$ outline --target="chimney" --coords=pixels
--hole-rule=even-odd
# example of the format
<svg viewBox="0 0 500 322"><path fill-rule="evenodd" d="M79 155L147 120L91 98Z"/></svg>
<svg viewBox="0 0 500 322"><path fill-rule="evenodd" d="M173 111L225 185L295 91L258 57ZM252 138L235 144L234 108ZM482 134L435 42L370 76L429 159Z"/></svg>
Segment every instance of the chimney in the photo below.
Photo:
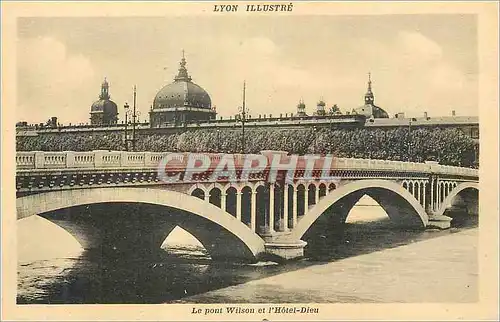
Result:
<svg viewBox="0 0 500 322"><path fill-rule="evenodd" d="M428 113L426 112L424 112L424 118L427 119L428 117Z"/></svg>
<svg viewBox="0 0 500 322"><path fill-rule="evenodd" d="M456 114L455 110L452 110L452 116L456 116Z"/></svg>

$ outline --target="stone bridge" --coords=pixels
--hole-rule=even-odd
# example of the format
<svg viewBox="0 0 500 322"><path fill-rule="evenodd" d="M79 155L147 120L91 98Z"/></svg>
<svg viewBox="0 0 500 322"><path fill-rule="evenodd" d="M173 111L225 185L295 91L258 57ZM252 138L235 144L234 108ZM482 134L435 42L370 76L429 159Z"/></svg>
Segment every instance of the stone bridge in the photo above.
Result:
<svg viewBox="0 0 500 322"><path fill-rule="evenodd" d="M69 231L85 249L99 248L110 255L128 251L153 253L176 226L180 226L198 239L214 259L255 261L264 258L283 260L302 257L305 244L314 242L315 237L326 235L345 222L350 210L363 195L368 195L378 202L393 222L402 227L415 228L449 228L452 218L448 216L450 207L465 215L478 215L478 170L440 165L435 162L418 163L378 160L339 158L327 156L289 156L286 152L266 151L253 155L232 155L234 162L223 168L229 170L226 177L213 177L217 169L213 166L225 158L223 154L204 154L211 166L202 169L197 163L189 164L189 153L124 152L118 151L64 152L16 152L17 219L39 214ZM244 161L250 157L254 160L268 160L267 166L253 171L247 176L243 175ZM286 166L296 161L296 167L290 171ZM162 161L169 160L173 166L167 167ZM279 165L274 175L271 164Z"/></svg>

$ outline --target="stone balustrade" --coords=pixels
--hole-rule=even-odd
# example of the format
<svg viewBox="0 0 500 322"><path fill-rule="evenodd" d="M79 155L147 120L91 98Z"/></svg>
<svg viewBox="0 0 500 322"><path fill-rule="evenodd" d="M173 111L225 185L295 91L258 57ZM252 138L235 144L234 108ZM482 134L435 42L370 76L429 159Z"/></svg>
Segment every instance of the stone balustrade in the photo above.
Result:
<svg viewBox="0 0 500 322"><path fill-rule="evenodd" d="M117 151L98 150L86 152L76 152L72 151L54 152L33 151L16 153L16 163L17 169L54 169L77 168L91 168L95 169L104 168L145 168L152 169L157 167L162 158L172 152L135 152ZM333 158L331 169L342 170L359 170L392 171L429 173L475 177L479 177L477 169L440 165L436 162L429 161L425 163L406 162L398 161L366 159L348 158ZM188 153L174 153L171 159L177 161L179 165L186 166ZM282 154L281 164L289 162L291 157L282 151L261 151L264 155L268 156L273 153L278 153ZM234 154L233 156L236 168L243 166L246 155L242 154ZM206 153L212 163L221 161L222 154ZM298 157L297 169L303 167L305 163L304 157Z"/></svg>

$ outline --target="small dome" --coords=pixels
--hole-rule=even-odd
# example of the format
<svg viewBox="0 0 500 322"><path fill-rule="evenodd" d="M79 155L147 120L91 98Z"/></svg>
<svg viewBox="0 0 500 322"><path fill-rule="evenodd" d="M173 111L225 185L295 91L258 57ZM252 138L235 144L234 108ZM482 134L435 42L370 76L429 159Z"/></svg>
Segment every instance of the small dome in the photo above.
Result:
<svg viewBox="0 0 500 322"><path fill-rule="evenodd" d="M192 82L191 78L188 74L186 67L186 59L183 57L180 63L178 75L174 78L174 82L163 87L156 95L153 104L153 109L167 108L172 107L181 107L186 106L200 108L211 109L211 99L208 93L200 86Z"/></svg>
<svg viewBox="0 0 500 322"><path fill-rule="evenodd" d="M91 112L103 112L109 114L117 114L118 112L117 105L113 101L109 100L100 99L100 100L94 102L91 107Z"/></svg>
<svg viewBox="0 0 500 322"><path fill-rule="evenodd" d="M373 117L376 118L389 118L389 116L387 112L381 108L377 106L373 106Z"/></svg>
<svg viewBox="0 0 500 322"><path fill-rule="evenodd" d="M112 124L116 124L117 120L118 111L117 104L110 100L109 89L109 84L105 78L103 83L101 85L101 92L99 96L99 100L95 101L91 106L90 116L91 124L95 125Z"/></svg>
<svg viewBox="0 0 500 322"><path fill-rule="evenodd" d="M102 112L112 114L117 114L117 105L112 101L111 101L109 93L109 84L106 78L104 78L104 80L101 85L101 92L99 96L99 100L95 101L92 105L91 108L91 112Z"/></svg>

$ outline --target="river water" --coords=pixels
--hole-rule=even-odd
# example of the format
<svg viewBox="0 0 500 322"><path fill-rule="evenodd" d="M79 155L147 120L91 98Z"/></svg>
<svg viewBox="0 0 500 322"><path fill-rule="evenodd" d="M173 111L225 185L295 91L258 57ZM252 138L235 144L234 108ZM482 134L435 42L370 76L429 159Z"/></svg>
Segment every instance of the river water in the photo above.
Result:
<svg viewBox="0 0 500 322"><path fill-rule="evenodd" d="M364 296L354 296L349 287L363 282L365 276L376 273L373 278L381 281L394 275L387 271L379 270L381 260L390 262L397 258L400 271L404 273L406 280L400 291L411 283L418 285L430 274L437 274L438 285L440 274L446 279L448 272L442 268L444 257L446 263L456 270L455 262L465 263L460 269L468 281L466 301L474 299L477 270L477 256L475 250L477 242L477 221L473 218L455 228L444 231L406 231L393 227L380 207L369 200L362 200L350 213L344 234L333 246L323 251L320 258L308 258L282 265L272 262L261 262L253 264L237 264L212 261L199 242L186 232L177 227L162 245L166 252L153 258L144 258L143 254L137 254L136 258L102 258L98 252L84 252L79 245L68 233L41 217L35 216L18 221L18 291L17 300L18 304L107 303L156 303L193 302L212 303L233 301L238 298L243 302L299 302L309 299L305 302L376 302L395 301L390 295L379 297L379 291L366 289ZM409 255L424 254L422 260L436 269L424 273L393 250ZM317 295L312 299L306 288L314 289L314 283L325 280L346 281L340 285L336 282L332 284L328 292L312 292ZM281 294L276 293L291 281L303 281L303 289L289 289ZM466 243L469 251L453 253L453 249L463 247L459 241ZM454 238L453 245L444 242L444 238ZM418 244L418 250L403 248ZM434 259L430 259L425 255L435 253ZM454 301L454 298L443 298L442 301ZM446 244L447 248L440 249L439 244ZM411 297L407 301L422 301ZM420 271L412 277L412 271ZM255 288L261 282L258 293Z"/></svg>

